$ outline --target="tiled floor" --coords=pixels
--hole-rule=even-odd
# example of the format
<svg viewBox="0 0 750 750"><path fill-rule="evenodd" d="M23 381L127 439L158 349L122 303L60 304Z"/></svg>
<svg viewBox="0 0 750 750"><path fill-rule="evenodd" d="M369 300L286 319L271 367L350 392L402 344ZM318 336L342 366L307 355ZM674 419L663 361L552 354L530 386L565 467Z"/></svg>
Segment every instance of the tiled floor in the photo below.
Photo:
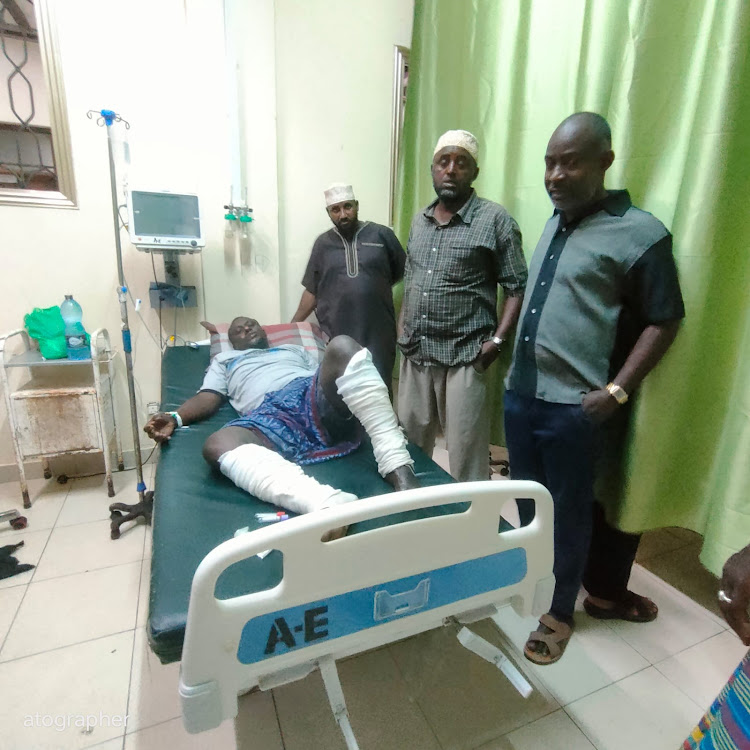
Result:
<svg viewBox="0 0 750 750"><path fill-rule="evenodd" d="M645 535L631 585L660 603L660 618L650 624L603 623L578 612L577 630L563 661L542 669L521 661L536 689L527 701L520 697L494 667L463 649L450 626L342 662L340 672L353 726L363 750L562 750L677 749L746 651L721 619L692 599L714 610L715 580L696 562L701 539L683 530L663 530ZM109 541L106 494L101 476L61 484L33 481L34 507L28 512L29 528L19 532L0 526L0 546L24 540L19 559L38 565L33 571L0 582L0 747L4 750L95 748L102 750L224 749L280 750L341 749L345 746L328 707L319 673L295 684L241 698L236 729L229 721L213 732L190 736L182 728L177 687L179 665L162 666L148 648L145 631L150 559L150 529L138 525L116 542ZM506 609L498 616L509 641L519 648L536 622ZM115 476L119 500L135 498L135 473L129 471ZM0 510L18 505L17 484L0 485ZM499 645L503 640L493 622L484 621L471 628Z"/></svg>

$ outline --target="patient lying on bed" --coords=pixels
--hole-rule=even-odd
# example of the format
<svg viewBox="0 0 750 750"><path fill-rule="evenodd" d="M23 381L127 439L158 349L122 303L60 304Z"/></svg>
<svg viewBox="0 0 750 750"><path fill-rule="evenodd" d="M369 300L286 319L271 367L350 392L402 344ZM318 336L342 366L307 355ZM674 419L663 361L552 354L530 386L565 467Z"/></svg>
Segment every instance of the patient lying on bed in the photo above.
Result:
<svg viewBox="0 0 750 750"><path fill-rule="evenodd" d="M212 416L226 399L242 415L208 437L203 448L204 458L241 488L261 499L297 513L305 513L357 499L352 495L320 483L303 473L299 466L349 454L360 445L362 426L369 435L380 474L398 491L418 486L404 437L391 406L387 388L373 364L370 352L345 335L333 338L328 345L320 367L303 347L288 344L270 348L264 331L256 320L239 316L230 325L229 340L235 350L219 353L208 368L200 391L172 413L154 415L143 429L156 442L168 441L175 429Z"/></svg>

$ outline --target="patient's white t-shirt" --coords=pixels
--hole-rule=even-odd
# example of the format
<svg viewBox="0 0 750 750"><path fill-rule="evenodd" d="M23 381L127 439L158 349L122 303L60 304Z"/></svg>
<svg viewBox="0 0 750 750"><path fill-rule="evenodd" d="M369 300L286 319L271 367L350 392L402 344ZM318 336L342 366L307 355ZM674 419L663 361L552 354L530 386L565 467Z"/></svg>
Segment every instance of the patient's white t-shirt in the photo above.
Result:
<svg viewBox="0 0 750 750"><path fill-rule="evenodd" d="M310 376L316 372L318 365L316 357L301 346L293 345L282 345L268 349L233 350L221 352L215 356L205 375L201 390L209 390L227 397L235 410L241 414L247 414L259 405L267 393L279 390L298 377Z"/></svg>

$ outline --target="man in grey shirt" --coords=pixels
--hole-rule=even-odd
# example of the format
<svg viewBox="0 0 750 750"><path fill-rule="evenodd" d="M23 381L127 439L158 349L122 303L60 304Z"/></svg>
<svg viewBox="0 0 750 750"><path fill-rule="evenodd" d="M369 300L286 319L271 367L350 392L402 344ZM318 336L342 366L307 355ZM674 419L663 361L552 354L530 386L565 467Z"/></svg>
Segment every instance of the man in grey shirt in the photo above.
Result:
<svg viewBox="0 0 750 750"><path fill-rule="evenodd" d="M529 636L524 652L536 664L550 664L560 659L572 633L575 602L582 580L589 594L583 605L592 617L645 622L655 618L658 610L653 602L626 589L639 538L608 527L594 496L595 464L602 447L612 449L621 440L628 399L669 348L676 335L684 310L669 233L658 219L632 205L627 191L607 191L603 179L614 158L609 126L600 115L585 112L571 115L553 132L545 156L545 186L556 210L544 229L530 265L528 290L523 303L505 397L505 423L512 478L537 480L549 488L555 504L555 591L550 612L541 618L539 629ZM527 500L518 503L523 524L534 515ZM590 543L592 555L584 578Z"/></svg>
<svg viewBox="0 0 750 750"><path fill-rule="evenodd" d="M487 407L487 372L517 319L527 275L518 225L502 205L478 197L471 185L479 174L477 141L470 132L460 130L444 133L435 147L431 169L437 199L414 217L410 231L398 343L403 354L399 379L398 413L410 439L431 456L438 430L445 434L451 474L460 481L486 480L489 476L489 411ZM497 312L498 284L502 287L505 297L499 321Z"/></svg>

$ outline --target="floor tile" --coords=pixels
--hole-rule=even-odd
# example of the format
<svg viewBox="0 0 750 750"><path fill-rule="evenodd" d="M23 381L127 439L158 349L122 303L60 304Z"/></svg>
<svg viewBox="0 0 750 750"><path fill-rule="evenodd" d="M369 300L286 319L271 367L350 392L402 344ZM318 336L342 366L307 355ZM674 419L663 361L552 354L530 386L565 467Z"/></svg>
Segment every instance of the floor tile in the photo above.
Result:
<svg viewBox="0 0 750 750"><path fill-rule="evenodd" d="M652 531L647 531L642 536L638 548L636 560L640 562L687 546L690 542L671 533L666 529L660 529Z"/></svg>
<svg viewBox="0 0 750 750"><path fill-rule="evenodd" d="M432 460L436 463L447 472L449 473L449 456L448 452L445 448L439 447L435 447L433 451Z"/></svg>
<svg viewBox="0 0 750 750"><path fill-rule="evenodd" d="M4 640L9 631L20 605L26 591L26 586L18 586L5 590L0 590L0 649Z"/></svg>
<svg viewBox="0 0 750 750"><path fill-rule="evenodd" d="M124 533L119 540L111 540L109 521L98 521L79 525L57 528L53 530L34 577L35 581L134 562L142 559L145 527L140 524Z"/></svg>
<svg viewBox="0 0 750 750"><path fill-rule="evenodd" d="M86 750L122 750L124 740L124 736L91 746Z"/></svg>
<svg viewBox="0 0 750 750"><path fill-rule="evenodd" d="M151 560L148 558L142 561L142 566L140 576L137 619L136 623L136 627L145 627L147 623L148 619L150 584Z"/></svg>
<svg viewBox="0 0 750 750"><path fill-rule="evenodd" d="M11 544L17 544L23 540L23 546L13 553L20 563L38 565L51 534L51 529L36 531L28 529L23 531L15 532L9 538L0 534L0 546ZM0 579L0 590L25 585L31 582L37 569L33 569L8 578Z"/></svg>
<svg viewBox="0 0 750 750"><path fill-rule="evenodd" d="M446 626L388 646L408 686L410 694L418 704L442 746L446 750L479 746L556 710L559 704L545 691L536 690L525 700L497 668L466 649L456 638L458 628ZM470 630L496 645L500 643L496 626L488 620L471 624Z"/></svg>
<svg viewBox="0 0 750 750"><path fill-rule="evenodd" d="M662 750L678 748L698 721L702 713L701 709L652 666L640 672L569 705L565 710L593 743L597 750Z"/></svg>
<svg viewBox="0 0 750 750"><path fill-rule="evenodd" d="M138 496L136 491L137 481L136 471L131 470L122 472L113 472L113 480L117 495L113 498L108 497L105 474L71 480L71 488L59 517L56 524L57 527L73 525L95 521L109 519L109 504L116 502L138 502Z"/></svg>
<svg viewBox="0 0 750 750"><path fill-rule="evenodd" d="M726 631L713 637L655 665L658 670L703 709L707 709L717 696L748 650L733 631Z"/></svg>
<svg viewBox="0 0 750 750"><path fill-rule="evenodd" d="M182 724L182 719L178 718L131 734L127 734L124 745L124 750L235 750L237 746L234 730L234 723L230 720L226 721L219 727L213 730L193 735L187 733Z"/></svg>
<svg viewBox="0 0 750 750"><path fill-rule="evenodd" d="M661 661L723 631L726 627L720 619L636 564L630 579L630 588L638 593L649 597L655 601L659 607L659 616L651 623L635 623L620 621L607 621L608 625L646 659L653 664Z"/></svg>
<svg viewBox="0 0 750 750"><path fill-rule="evenodd" d="M379 649L339 663L338 668L353 730L362 748L377 748L381 750L439 750L440 746L418 707L410 698L407 686L401 678L388 649ZM345 750L345 742L331 712L320 673L315 671L304 679L275 689L274 693L279 721L286 750L309 750L314 747L329 750Z"/></svg>
<svg viewBox="0 0 750 750"><path fill-rule="evenodd" d="M581 731L563 710L559 710L507 735L482 746L478 750L596 750Z"/></svg>
<svg viewBox="0 0 750 750"><path fill-rule="evenodd" d="M604 623L588 616L583 610L579 602L575 615L576 629L563 657L555 665L537 666L528 661L528 666L538 677L562 706L567 704L649 666L648 661ZM518 650L522 649L530 633L538 627L538 619L533 617L521 618L508 606L501 610L497 619Z"/></svg>
<svg viewBox="0 0 750 750"><path fill-rule="evenodd" d="M125 565L30 584L0 654L0 662L132 629L135 625L140 563Z"/></svg>
<svg viewBox="0 0 750 750"><path fill-rule="evenodd" d="M144 628L138 628L135 632L135 644L128 705L129 720L127 729L128 733L152 726L181 716L181 707L178 689L180 666L178 662L163 666L149 647Z"/></svg>
<svg viewBox="0 0 750 750"><path fill-rule="evenodd" d="M124 740L124 736L91 746L86 750L122 750Z"/></svg>
<svg viewBox="0 0 750 750"><path fill-rule="evenodd" d="M33 507L27 509L23 508L19 484L15 482L8 482L0 484L0 511L16 509L28 519L28 530L35 531L50 529L54 526L71 484L60 485L54 480L37 479L28 481L29 492ZM0 525L0 544L4 543L5 536L19 533L12 530L9 524L4 523Z"/></svg>
<svg viewBox="0 0 750 750"><path fill-rule="evenodd" d="M276 712L274 697L271 692L257 692L239 697L238 715L235 724L235 728L238 750L284 750L284 745Z"/></svg>
<svg viewBox="0 0 750 750"><path fill-rule="evenodd" d="M705 608L720 617L721 613L718 605L717 594L719 587L719 580L704 567L699 560L701 545L693 543L673 552L644 560L642 565L660 578L688 596Z"/></svg>
<svg viewBox="0 0 750 750"><path fill-rule="evenodd" d="M151 524L146 524L144 534L144 547L143 554L144 558L151 558L152 554L153 529Z"/></svg>
<svg viewBox="0 0 750 750"><path fill-rule="evenodd" d="M0 664L0 693L2 697L2 750L65 750L88 747L122 735L126 713L128 682L134 633L127 632ZM81 725L87 716L95 717L89 734ZM111 726L114 720L121 726ZM45 728L43 723L53 723Z"/></svg>

